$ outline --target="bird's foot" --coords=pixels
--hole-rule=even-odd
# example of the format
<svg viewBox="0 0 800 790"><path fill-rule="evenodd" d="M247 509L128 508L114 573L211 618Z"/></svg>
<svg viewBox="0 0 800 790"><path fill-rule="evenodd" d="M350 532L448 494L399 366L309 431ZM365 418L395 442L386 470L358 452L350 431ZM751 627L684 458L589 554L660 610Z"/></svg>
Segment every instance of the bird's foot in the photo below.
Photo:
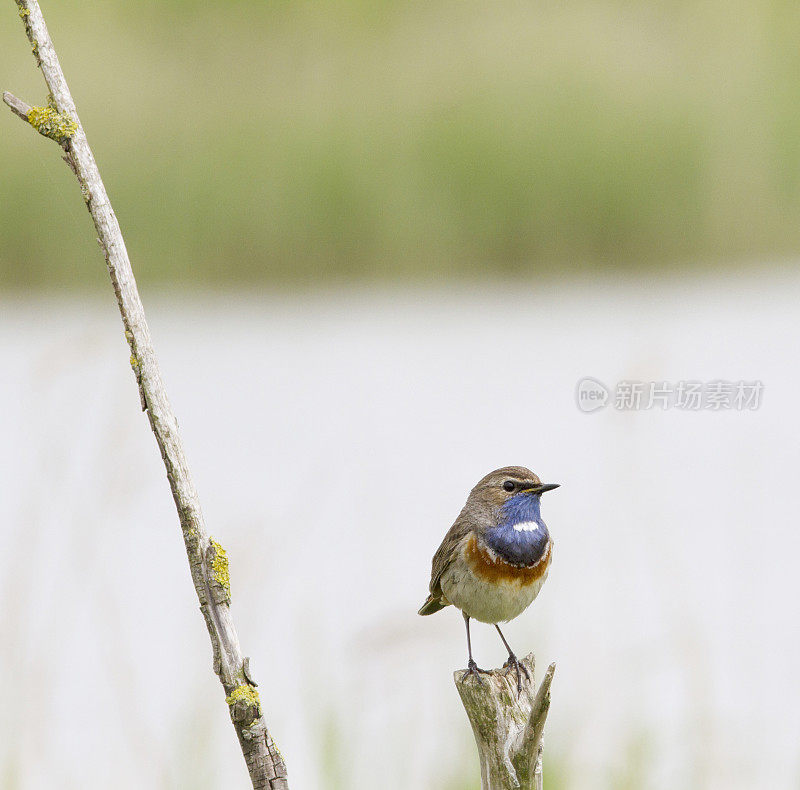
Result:
<svg viewBox="0 0 800 790"><path fill-rule="evenodd" d="M468 662L468 667L465 671L462 680L470 675L476 678L479 684L480 685L484 685L484 680L480 676L480 674L490 674L490 671L479 668L474 660L470 659Z"/></svg>
<svg viewBox="0 0 800 790"><path fill-rule="evenodd" d="M503 667L507 669L515 668L517 678L517 687L518 695L521 694L522 686L522 674L524 674L527 681L530 681L530 674L528 668L523 663L519 661L514 653L509 653L508 660L504 663Z"/></svg>

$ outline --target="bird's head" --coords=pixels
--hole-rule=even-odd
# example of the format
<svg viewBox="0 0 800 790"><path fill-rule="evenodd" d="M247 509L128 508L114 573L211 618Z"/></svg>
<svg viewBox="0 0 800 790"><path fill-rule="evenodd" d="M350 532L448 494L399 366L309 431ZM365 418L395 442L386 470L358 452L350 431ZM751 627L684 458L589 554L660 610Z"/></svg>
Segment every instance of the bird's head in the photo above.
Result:
<svg viewBox="0 0 800 790"><path fill-rule="evenodd" d="M516 497L533 497L537 499L545 492L557 488L560 484L549 483L543 484L538 476L527 468L518 466L511 466L501 468L489 473L479 481L470 493L467 503L467 507L482 509L499 510L510 500Z"/></svg>

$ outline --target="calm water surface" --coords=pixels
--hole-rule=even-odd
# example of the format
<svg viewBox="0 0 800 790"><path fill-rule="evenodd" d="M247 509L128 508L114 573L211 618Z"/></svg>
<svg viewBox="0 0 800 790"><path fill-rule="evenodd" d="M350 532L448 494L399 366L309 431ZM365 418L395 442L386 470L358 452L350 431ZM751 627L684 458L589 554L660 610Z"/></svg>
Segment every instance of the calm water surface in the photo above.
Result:
<svg viewBox="0 0 800 790"><path fill-rule="evenodd" d="M354 291L282 298L234 295L148 299L151 328L212 534L224 544L231 558L235 613L245 653L250 655L269 724L288 761L293 788L439 789L479 776L470 735L450 674L467 659L461 617L451 609L428 619L415 616L426 591L431 556L477 478L501 464L524 464L563 487L546 497L542 512L557 543L550 578L535 605L505 630L517 653L535 651L540 665L558 662L545 764L578 790L610 787L789 790L800 783L800 648L797 514L800 274L643 284L605 283L427 291ZM142 414L114 304L74 299L0 302L0 351L3 360L0 525L0 762L7 788L217 788L247 785L192 589L172 503L155 444ZM762 380L763 404L756 411L603 410L585 415L575 405L575 385L585 375L603 381ZM482 665L502 664L504 652L492 628L474 628L475 654Z"/></svg>

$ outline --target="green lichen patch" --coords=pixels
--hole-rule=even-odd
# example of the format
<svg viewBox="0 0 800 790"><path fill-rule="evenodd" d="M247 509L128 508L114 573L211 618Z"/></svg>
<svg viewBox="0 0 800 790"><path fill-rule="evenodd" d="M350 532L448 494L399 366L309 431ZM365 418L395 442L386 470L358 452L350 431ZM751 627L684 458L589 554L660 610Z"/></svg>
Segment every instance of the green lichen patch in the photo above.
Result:
<svg viewBox="0 0 800 790"><path fill-rule="evenodd" d="M230 598L231 593L229 563L226 551L219 543L212 538L210 541L214 554L211 564L211 568L214 581L223 589L227 598Z"/></svg>
<svg viewBox="0 0 800 790"><path fill-rule="evenodd" d="M249 684L237 685L228 697L226 697L226 701L229 706L233 721L241 724L245 726L249 726L258 721L261 715L260 700L258 692Z"/></svg>
<svg viewBox="0 0 800 790"><path fill-rule="evenodd" d="M78 128L77 123L67 115L59 113L53 107L43 107L33 106L27 114L28 122L41 134L59 143L63 143L74 135Z"/></svg>
<svg viewBox="0 0 800 790"><path fill-rule="evenodd" d="M228 706L234 706L237 702L241 702L247 706L260 707L260 698L257 690L248 684L244 684L236 687L226 699Z"/></svg>

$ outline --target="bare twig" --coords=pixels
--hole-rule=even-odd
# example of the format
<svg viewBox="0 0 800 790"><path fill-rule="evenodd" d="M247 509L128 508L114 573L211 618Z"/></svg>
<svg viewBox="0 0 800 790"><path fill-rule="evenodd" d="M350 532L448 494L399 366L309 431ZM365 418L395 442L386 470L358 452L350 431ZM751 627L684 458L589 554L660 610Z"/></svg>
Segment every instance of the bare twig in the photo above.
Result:
<svg viewBox="0 0 800 790"><path fill-rule="evenodd" d="M3 100L15 114L25 121L28 121L28 114L32 107L19 99L9 92L3 92Z"/></svg>
<svg viewBox="0 0 800 790"><path fill-rule="evenodd" d="M454 672L455 682L470 721L478 748L482 779L482 790L543 790L542 762L542 735L550 703L550 688L555 670L555 663L550 665L536 694L533 683L535 663L533 653L521 660L530 672L530 680L524 680L521 694L517 694L515 671L506 669L494 670L478 679L461 671Z"/></svg>
<svg viewBox="0 0 800 790"><path fill-rule="evenodd" d="M160 449L180 521L192 578L212 643L214 668L223 686L230 713L254 787L258 790L288 790L285 765L265 725L259 699L247 660L242 654L230 610L230 588L227 557L222 547L207 535L197 494L188 467L174 414L168 401L123 237L86 137L37 0L15 0L34 54L50 93L46 107L31 107L7 92L3 98L12 111L43 134L57 141L66 151L65 159L78 179L84 199L95 225L116 296L131 354L130 361L139 388L141 401Z"/></svg>

